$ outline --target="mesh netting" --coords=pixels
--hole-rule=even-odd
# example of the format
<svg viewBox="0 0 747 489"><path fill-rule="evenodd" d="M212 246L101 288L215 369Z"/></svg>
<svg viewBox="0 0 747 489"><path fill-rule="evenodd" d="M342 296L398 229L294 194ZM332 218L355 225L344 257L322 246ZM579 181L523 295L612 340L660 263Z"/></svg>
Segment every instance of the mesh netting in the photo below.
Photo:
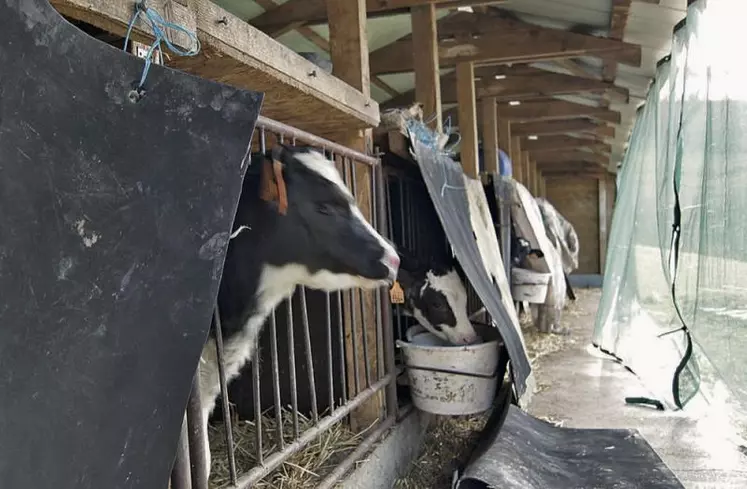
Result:
<svg viewBox="0 0 747 489"><path fill-rule="evenodd" d="M747 138L743 133L747 125L747 69L741 57L742 29L739 13L747 9L742 0L698 0L689 5L687 17L675 30L671 56L661 61L645 104L640 110L618 180L618 195L610 237L603 293L593 338L594 344L618 357L640 377L667 407L680 408L699 391L714 394L725 384L742 406L747 406Z"/></svg>

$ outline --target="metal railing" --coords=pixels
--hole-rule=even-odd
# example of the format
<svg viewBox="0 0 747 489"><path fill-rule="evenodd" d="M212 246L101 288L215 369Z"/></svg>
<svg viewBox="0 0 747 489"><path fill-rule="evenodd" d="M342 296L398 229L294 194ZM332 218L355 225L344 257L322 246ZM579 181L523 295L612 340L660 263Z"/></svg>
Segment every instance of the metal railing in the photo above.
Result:
<svg viewBox="0 0 747 489"><path fill-rule="evenodd" d="M315 484L322 488L331 488L346 472L397 419L394 350L394 338L388 294L384 288L376 291L351 290L329 293L298 287L293 296L279 305L268 318L252 361L228 387L223 369L223 338L219 312L216 308L213 326L219 367L221 390L221 408L213 415L222 417L226 458L230 481L222 487L250 488L282 466L291 456L304 449L318 437L365 405L376 413L372 426L354 448ZM317 147L336 163L347 185L376 228L386 236L387 210L384 193L384 176L378 159L270 119L259 117L252 144L252 151L264 152L276 143L293 144L300 143ZM202 416L197 380L195 381L186 412L186 424L183 428L171 478L171 489L206 489L205 445L201 436ZM234 439L233 415L252 420L255 428L252 443L254 466L241 468L234 453L248 450ZM274 423L274 433L262 429L265 412ZM216 461L217 453L211 449L212 459ZM288 434L282 427L292 425ZM308 420L305 429L299 420Z"/></svg>

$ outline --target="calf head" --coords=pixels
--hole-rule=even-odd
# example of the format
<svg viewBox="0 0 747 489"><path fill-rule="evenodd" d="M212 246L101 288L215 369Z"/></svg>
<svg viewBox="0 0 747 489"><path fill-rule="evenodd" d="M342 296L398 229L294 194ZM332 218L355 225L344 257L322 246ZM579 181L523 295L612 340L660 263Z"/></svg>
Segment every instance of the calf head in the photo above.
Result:
<svg viewBox="0 0 747 489"><path fill-rule="evenodd" d="M411 314L421 325L437 336L453 344L460 345L474 343L478 340L478 336L471 323L467 314L467 291L455 267L444 266L434 267L422 267L410 259L399 270L398 279L405 293L405 310Z"/></svg>
<svg viewBox="0 0 747 489"><path fill-rule="evenodd" d="M366 221L332 161L313 148L279 145L272 149L271 159L264 162L261 193L264 200L276 205L279 213L272 234L267 265L286 268L297 283L311 288L330 291L353 287L372 288L392 283L396 277L400 260L395 248Z"/></svg>

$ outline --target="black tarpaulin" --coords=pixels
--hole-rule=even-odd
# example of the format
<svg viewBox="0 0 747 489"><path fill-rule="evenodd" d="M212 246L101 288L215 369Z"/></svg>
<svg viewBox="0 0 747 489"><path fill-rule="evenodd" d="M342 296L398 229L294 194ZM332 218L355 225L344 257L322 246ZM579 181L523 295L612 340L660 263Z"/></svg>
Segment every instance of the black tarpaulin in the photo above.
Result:
<svg viewBox="0 0 747 489"><path fill-rule="evenodd" d="M87 36L61 18L45 0L0 0L0 325L0 487L11 489L166 489L193 376L209 328L229 234L248 160L246 156L263 95L240 90L154 65L147 76L145 98L134 104L126 96L143 71L143 61Z"/></svg>
<svg viewBox="0 0 747 489"><path fill-rule="evenodd" d="M683 489L683 485L636 430L610 429L578 429L558 427L533 417L512 405L500 430L485 446L478 447L475 455L456 484L456 489L514 488L524 489Z"/></svg>
<svg viewBox="0 0 747 489"><path fill-rule="evenodd" d="M486 272L470 222L469 205L461 166L445 155L414 139L411 141L413 156L419 166L433 203L455 255L465 273L497 327L503 339L510 358L517 394L520 398L525 393L531 369L521 337L521 332L511 319L502 302L500 290Z"/></svg>

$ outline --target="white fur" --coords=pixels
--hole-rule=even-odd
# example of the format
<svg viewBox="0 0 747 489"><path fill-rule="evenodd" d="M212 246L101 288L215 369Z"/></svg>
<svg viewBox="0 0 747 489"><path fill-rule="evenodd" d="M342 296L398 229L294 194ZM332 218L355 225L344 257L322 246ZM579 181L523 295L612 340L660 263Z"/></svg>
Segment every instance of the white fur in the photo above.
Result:
<svg viewBox="0 0 747 489"><path fill-rule="evenodd" d="M349 199L352 215L356 217L359 221L372 235L376 236L379 243L386 251L386 258L382 261L390 270L393 273L392 280L396 279L396 270L392 270L392 266L389 260L394 257L399 258L393 246L379 234L365 218L360 210L355 203L355 199L345 184L333 162L325 157L320 153L313 151L305 153L300 153L295 155L296 159L309 169L326 179L335 185L341 193Z"/></svg>
<svg viewBox="0 0 747 489"><path fill-rule="evenodd" d="M467 312L467 292L462 281L455 270L450 270L446 275L435 275L432 270L427 272L425 283L421 290L421 295L427 286L443 294L456 319L456 325L453 327L449 325L432 325L418 308L413 309L413 315L421 325L437 336L454 344L467 344L474 343L478 338L477 334L469 319ZM440 326L441 332L435 327Z"/></svg>

